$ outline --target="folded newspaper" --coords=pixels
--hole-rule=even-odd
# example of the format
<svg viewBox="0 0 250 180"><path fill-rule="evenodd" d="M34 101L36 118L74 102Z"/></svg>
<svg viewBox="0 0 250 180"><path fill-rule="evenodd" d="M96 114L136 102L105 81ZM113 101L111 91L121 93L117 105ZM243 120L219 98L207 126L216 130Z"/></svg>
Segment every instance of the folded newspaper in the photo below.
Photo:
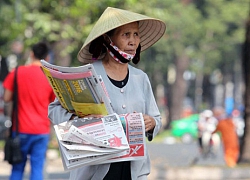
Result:
<svg viewBox="0 0 250 180"><path fill-rule="evenodd" d="M79 117L83 117L90 114L99 114L106 115L114 113L108 94L106 90L105 85L102 80L101 76L98 76L92 64L88 64L83 66L75 67L65 67L54 65L49 63L44 60L41 60L42 66L41 68L46 76L57 98L60 102L62 106L66 109L71 112L75 112Z"/></svg>
<svg viewBox="0 0 250 180"><path fill-rule="evenodd" d="M63 164L65 170L68 170L83 166L108 163L112 162L125 161L137 160L145 158L145 130L143 117L141 113L131 113L118 115L114 113L100 118L81 118L65 122L54 126L55 131L58 139Z"/></svg>

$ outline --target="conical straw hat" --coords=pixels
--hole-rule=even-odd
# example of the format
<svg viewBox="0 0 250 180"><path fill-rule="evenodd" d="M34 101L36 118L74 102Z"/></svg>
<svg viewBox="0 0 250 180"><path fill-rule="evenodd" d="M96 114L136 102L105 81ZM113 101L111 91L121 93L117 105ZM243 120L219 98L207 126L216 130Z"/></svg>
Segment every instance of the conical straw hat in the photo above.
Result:
<svg viewBox="0 0 250 180"><path fill-rule="evenodd" d="M116 28L132 22L139 22L139 32L141 40L140 45L141 43L141 51L142 51L148 48L158 41L163 35L165 33L166 25L160 20L143 15L120 9L109 7L103 12L103 13L92 29L84 44L80 50L78 54L78 60L84 63L84 64L91 63L93 62L92 58L92 54L90 54L89 50L89 46L91 42L100 36Z"/></svg>

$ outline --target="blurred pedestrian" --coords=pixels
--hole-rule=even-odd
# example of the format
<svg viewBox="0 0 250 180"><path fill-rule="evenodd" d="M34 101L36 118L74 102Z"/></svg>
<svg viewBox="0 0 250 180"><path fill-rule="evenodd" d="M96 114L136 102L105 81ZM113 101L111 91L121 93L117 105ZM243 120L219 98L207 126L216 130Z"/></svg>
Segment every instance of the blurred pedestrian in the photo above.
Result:
<svg viewBox="0 0 250 180"><path fill-rule="evenodd" d="M5 104L3 100L4 90L3 86L3 82L7 76L9 72L7 64L7 60L4 56L3 58L0 54L0 115L4 114L5 115L6 115L5 108Z"/></svg>
<svg viewBox="0 0 250 180"><path fill-rule="evenodd" d="M8 129L9 121L10 123L8 113L10 108L9 107L6 103L4 103L3 97L4 93L3 82L6 77L7 76L9 72L8 70L7 61L5 57L2 57L0 54L0 121L5 124L3 124L3 127L1 127L0 134L0 139L5 139L7 136L9 131Z"/></svg>
<svg viewBox="0 0 250 180"><path fill-rule="evenodd" d="M108 7L104 12L96 23L86 40L78 55L78 60L84 63L92 63L98 74L102 76L104 82L115 112L119 114L138 112L142 113L144 118L146 135L150 141L154 138L159 131L161 126L161 116L155 100L151 85L148 77L146 73L139 69L134 67L131 63L137 64L140 60L140 53L154 44L162 37L165 31L165 25L162 21L143 15L120 9ZM150 161L148 151L144 160L128 161L80 167L73 169L70 174L70 179L75 180L146 180L150 170ZM55 124L73 119L76 115L69 112L61 106L59 101L57 100L49 105L49 116L52 122Z"/></svg>
<svg viewBox="0 0 250 180"><path fill-rule="evenodd" d="M48 104L54 100L55 96L51 87L45 76L40 68L41 65L40 60L43 59L48 60L49 47L43 42L39 42L33 46L30 54L31 62L29 65L23 66L18 66L17 76L18 96L18 100L17 104L18 108L18 115L19 121L18 128L19 134L21 141L21 149L23 157L23 161L20 163L12 165L12 170L10 180L22 180L26 162L28 157L30 157L31 171L30 180L43 180L43 170L44 164L46 157L46 151L48 146L50 131L50 122L48 118ZM8 102L12 101L14 88L13 87L14 73L15 69L13 69L8 75L4 81L3 85L5 90L4 91L4 101ZM14 131L15 133L15 126Z"/></svg>
<svg viewBox="0 0 250 180"><path fill-rule="evenodd" d="M226 116L226 112L225 112L224 108L220 107L215 107L213 110L214 116L218 121L217 127L216 128L213 133L220 132L221 134L224 151L224 157L226 164L230 167L234 167L237 163L237 162L239 155L239 146L238 137L236 132L236 128L232 119L232 118Z"/></svg>
<svg viewBox="0 0 250 180"><path fill-rule="evenodd" d="M7 76L9 72L7 64L7 60L4 56L3 58L0 54L0 82L3 82L6 77Z"/></svg>
<svg viewBox="0 0 250 180"><path fill-rule="evenodd" d="M23 42L19 40L16 40L11 43L11 54L8 55L6 61L7 59L8 70L10 71L16 67L17 65L21 63L22 60L23 62L23 52L24 46Z"/></svg>
<svg viewBox="0 0 250 180"><path fill-rule="evenodd" d="M209 153L213 153L210 155L216 155L217 152L219 148L220 140L219 135L212 132L216 129L216 127L218 122L216 118L213 116L213 112L211 110L207 109L208 110L204 110L200 115L198 122L198 140L200 148L201 153L205 156L209 155Z"/></svg>

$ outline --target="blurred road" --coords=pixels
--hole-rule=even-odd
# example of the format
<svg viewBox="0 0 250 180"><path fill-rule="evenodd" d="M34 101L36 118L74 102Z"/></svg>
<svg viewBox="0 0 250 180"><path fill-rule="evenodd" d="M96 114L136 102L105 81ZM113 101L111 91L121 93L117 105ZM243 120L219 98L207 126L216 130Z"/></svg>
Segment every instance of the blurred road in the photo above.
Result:
<svg viewBox="0 0 250 180"><path fill-rule="evenodd" d="M222 147L216 157L212 158L212 157L204 159L200 155L196 143L188 144L177 143L175 144L164 144L148 143L148 149L150 154L152 165L151 163L152 171L148 179L149 180L225 180L238 180L242 179L246 180L250 180L250 166L238 166L234 168L228 168L225 164L223 158ZM58 156L57 152L49 150L47 155L48 159L46 165L45 172L45 176L44 180L65 180L69 178L69 173L63 171L61 160ZM0 180L7 180L9 176L10 172L10 166L6 162L0 161ZM28 179L29 165L25 169L26 174L24 180ZM3 159L3 152L0 152L0 159Z"/></svg>

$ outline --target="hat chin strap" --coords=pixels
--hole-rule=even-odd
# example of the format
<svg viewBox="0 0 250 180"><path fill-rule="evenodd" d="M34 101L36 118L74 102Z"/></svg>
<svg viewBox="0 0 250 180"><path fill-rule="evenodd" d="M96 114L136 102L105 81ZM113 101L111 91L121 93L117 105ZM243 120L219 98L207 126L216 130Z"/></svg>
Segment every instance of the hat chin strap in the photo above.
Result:
<svg viewBox="0 0 250 180"><path fill-rule="evenodd" d="M127 63L131 61L129 60L128 60L122 56L119 52L114 49L109 43L104 40L104 43L107 48L113 53L115 57L119 59L122 63ZM133 63L136 64L140 61L140 56L141 46L139 43L138 49L137 47L136 53L133 59L132 60Z"/></svg>
<svg viewBox="0 0 250 180"><path fill-rule="evenodd" d="M140 54L141 50L141 46L140 43L137 49L136 48L136 53L133 59L132 60L133 63L136 64L140 61Z"/></svg>

